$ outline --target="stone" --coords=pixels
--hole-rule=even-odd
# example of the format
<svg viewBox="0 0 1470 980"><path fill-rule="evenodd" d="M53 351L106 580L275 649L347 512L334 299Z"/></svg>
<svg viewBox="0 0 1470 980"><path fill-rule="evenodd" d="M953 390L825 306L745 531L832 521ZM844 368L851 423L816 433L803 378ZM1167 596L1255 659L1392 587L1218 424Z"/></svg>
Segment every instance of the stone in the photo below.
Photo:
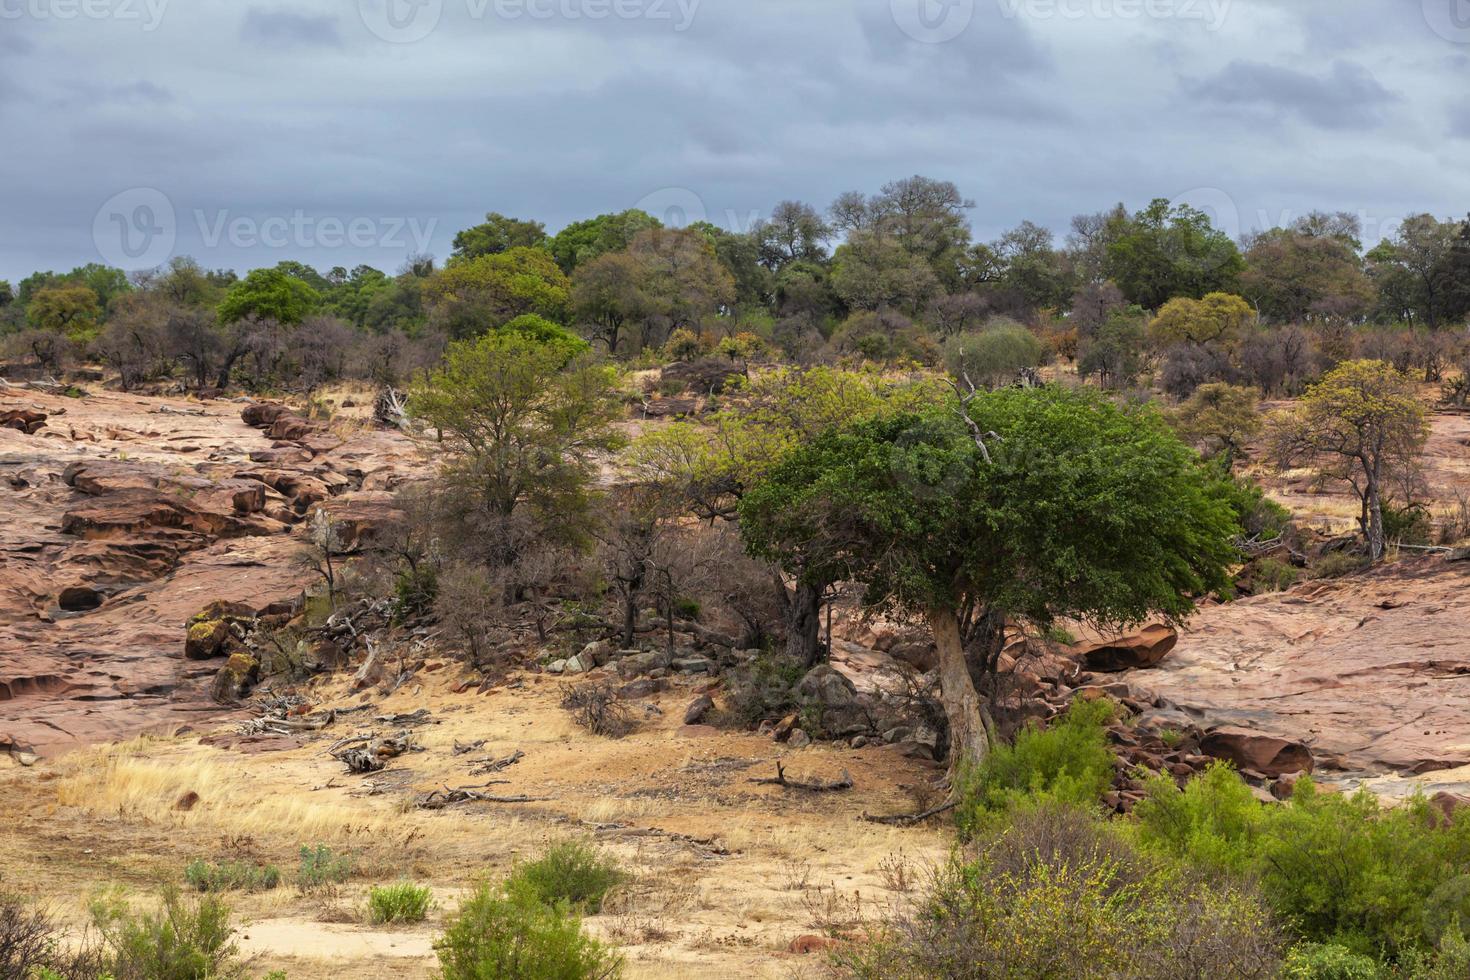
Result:
<svg viewBox="0 0 1470 980"><path fill-rule="evenodd" d="M830 937L814 935L801 935L792 940L787 949L788 953L799 955L806 955L816 952L823 952L831 949L839 945L839 940Z"/></svg>
<svg viewBox="0 0 1470 980"><path fill-rule="evenodd" d="M1314 764L1311 751L1303 743L1242 728L1223 726L1205 733L1200 745L1203 754L1232 762L1241 771L1251 770L1265 777L1275 777L1294 772L1311 772Z"/></svg>
<svg viewBox="0 0 1470 980"><path fill-rule="evenodd" d="M684 725L691 725L699 723L714 708L714 702L708 694L702 694L691 702L686 709L684 717Z"/></svg>
<svg viewBox="0 0 1470 980"><path fill-rule="evenodd" d="M34 434L45 425L48 417L46 413L31 409L5 409L0 411L0 427L10 428L28 435Z"/></svg>
<svg viewBox="0 0 1470 980"><path fill-rule="evenodd" d="M672 667L676 672L687 674L703 673L707 674L714 673L717 669L713 661L705 657L696 656L675 659L672 663Z"/></svg>
<svg viewBox="0 0 1470 980"><path fill-rule="evenodd" d="M664 680L651 678L640 678L622 686L618 691L619 696L625 699L642 699L647 698L666 689L667 685Z"/></svg>
<svg viewBox="0 0 1470 980"><path fill-rule="evenodd" d="M787 740L787 745L794 749L800 749L805 748L811 745L812 739L806 732L799 728L792 730Z"/></svg>
<svg viewBox="0 0 1470 980"><path fill-rule="evenodd" d="M583 661L599 667L607 664L617 658L618 648L616 644L609 640L599 640L586 644L579 655Z"/></svg>
<svg viewBox="0 0 1470 980"><path fill-rule="evenodd" d="M909 738L913 735L914 729L909 726L897 726L882 733L882 740L888 744L893 744Z"/></svg>
<svg viewBox="0 0 1470 980"><path fill-rule="evenodd" d="M871 739L865 735L859 735L852 738L849 744L852 749L861 749L867 746Z"/></svg>
<svg viewBox="0 0 1470 980"><path fill-rule="evenodd" d="M244 698L259 680L260 664L256 658L248 653L241 652L232 654L216 676L211 689L211 696L216 702L228 704L237 702Z"/></svg>
<svg viewBox="0 0 1470 980"><path fill-rule="evenodd" d="M558 659L547 664L545 668L547 673L559 675L565 673L569 662L565 659Z"/></svg>
<svg viewBox="0 0 1470 980"><path fill-rule="evenodd" d="M1090 670L1112 673L1130 669L1155 667L1177 646L1178 632L1171 627L1163 625L1149 625L1137 633L1083 646L1078 650Z"/></svg>

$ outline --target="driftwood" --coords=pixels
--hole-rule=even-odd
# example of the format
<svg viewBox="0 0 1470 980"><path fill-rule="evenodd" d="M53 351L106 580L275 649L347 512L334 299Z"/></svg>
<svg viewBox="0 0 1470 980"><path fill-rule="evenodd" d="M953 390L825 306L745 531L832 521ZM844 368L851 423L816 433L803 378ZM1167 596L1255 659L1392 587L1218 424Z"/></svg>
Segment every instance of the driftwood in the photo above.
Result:
<svg viewBox="0 0 1470 980"><path fill-rule="evenodd" d="M481 739L467 744L462 744L456 739L453 744L452 754L456 756L464 755L477 750L483 747L486 740Z"/></svg>
<svg viewBox="0 0 1470 980"><path fill-rule="evenodd" d="M440 790L434 790L418 799L415 806L420 809L436 810L472 802L479 802L503 804L514 804L551 801L551 797L533 797L524 795L512 796L495 796L482 793L473 788L462 788L452 789L447 786Z"/></svg>
<svg viewBox="0 0 1470 980"><path fill-rule="evenodd" d="M648 838L659 838L686 845L716 856L727 856L734 853L714 837L703 838L654 828L637 828L618 823L602 824L583 820L584 825L589 827L599 839Z"/></svg>
<svg viewBox="0 0 1470 980"><path fill-rule="evenodd" d="M423 707L411 713L402 713L375 717L375 721L390 724L405 726L416 726L432 723L431 713Z"/></svg>
<svg viewBox="0 0 1470 980"><path fill-rule="evenodd" d="M841 778L830 782L811 782L791 780L786 778L783 765L779 760L776 764L778 774L774 777L752 778L748 781L755 784L780 786L784 788L816 792L830 792L851 789L854 784L848 770L843 770Z"/></svg>
<svg viewBox="0 0 1470 980"><path fill-rule="evenodd" d="M889 816L862 814L862 819L869 822L893 826L911 826L922 822L932 817L956 808L959 804L959 800L952 800L945 803L921 812L912 814L887 815Z"/></svg>
<svg viewBox="0 0 1470 980"><path fill-rule="evenodd" d="M471 760L472 766L471 775L486 775L500 772L518 763L525 755L523 751L517 749L511 755L498 759L487 757Z"/></svg>
<svg viewBox="0 0 1470 980"><path fill-rule="evenodd" d="M386 765L387 761L409 751L413 747L410 738L405 733L395 737L379 738L370 736L366 739L356 738L349 740L344 745L366 740L366 745L350 748L340 747L329 753L347 766L348 771L361 774L382 771Z"/></svg>

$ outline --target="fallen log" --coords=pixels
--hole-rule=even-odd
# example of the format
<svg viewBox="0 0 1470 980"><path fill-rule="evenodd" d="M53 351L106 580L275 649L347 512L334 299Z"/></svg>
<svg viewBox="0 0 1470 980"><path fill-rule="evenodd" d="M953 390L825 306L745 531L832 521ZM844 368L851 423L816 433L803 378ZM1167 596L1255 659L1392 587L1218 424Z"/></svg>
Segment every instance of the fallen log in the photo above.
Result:
<svg viewBox="0 0 1470 980"><path fill-rule="evenodd" d="M515 804L550 801L552 797L532 797L527 795L509 796L496 796L485 794L470 788L453 789L445 787L441 790L434 790L418 799L415 806L420 809L437 810L473 802L479 802L501 804Z"/></svg>
<svg viewBox="0 0 1470 980"><path fill-rule="evenodd" d="M511 755L498 759L487 757L481 759L471 760L472 766L471 775L483 775L497 773L518 763L525 755L523 751L517 749Z"/></svg>
<svg viewBox="0 0 1470 980"><path fill-rule="evenodd" d="M830 792L851 789L854 784L848 770L843 770L841 778L830 782L809 782L786 779L783 765L779 760L776 764L778 774L774 777L749 778L750 783L765 785L777 785L784 788L816 792Z"/></svg>
<svg viewBox="0 0 1470 980"><path fill-rule="evenodd" d="M879 815L862 814L862 819L869 822L892 826L911 826L922 822L932 817L956 808L959 804L959 800L953 800L918 813L883 816Z"/></svg>

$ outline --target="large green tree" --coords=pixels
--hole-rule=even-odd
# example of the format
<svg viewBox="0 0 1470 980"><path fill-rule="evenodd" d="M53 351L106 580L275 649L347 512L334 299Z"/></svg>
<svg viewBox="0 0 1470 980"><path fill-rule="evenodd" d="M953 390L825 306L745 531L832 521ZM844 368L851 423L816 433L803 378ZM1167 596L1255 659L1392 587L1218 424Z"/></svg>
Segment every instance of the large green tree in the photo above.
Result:
<svg viewBox="0 0 1470 980"><path fill-rule="evenodd" d="M487 213L485 222L455 234L451 261L467 260L486 255L499 254L518 247L543 247L548 241L543 223L513 218L496 212Z"/></svg>
<svg viewBox="0 0 1470 980"><path fill-rule="evenodd" d="M558 322L565 319L570 283L545 249L520 246L451 263L427 281L425 291L437 319L455 339L470 338L497 327L522 314L534 314Z"/></svg>
<svg viewBox="0 0 1470 980"><path fill-rule="evenodd" d="M1195 597L1226 586L1237 526L1223 487L1152 410L1120 408L1093 392L1048 387L984 392L919 414L876 419L828 431L785 456L740 502L741 528L752 554L779 562L795 574L862 583L872 607L894 607L926 616L938 647L941 696L950 727L951 763L983 761L989 749L988 711L972 679L970 659L985 676L995 669L1009 623L1046 625L1062 615L1114 627L1158 614L1175 620L1192 610Z"/></svg>
<svg viewBox="0 0 1470 980"><path fill-rule="evenodd" d="M321 301L321 295L302 279L281 268L255 269L242 280L233 285L222 300L217 311L220 322L228 325L242 320L271 321L287 326L298 324L317 308Z"/></svg>
<svg viewBox="0 0 1470 980"><path fill-rule="evenodd" d="M1215 228L1207 214L1186 204L1172 205L1165 199L1156 199L1138 213L1115 212L1108 217L1108 227L1103 234L1105 245L1104 275L1118 286L1129 301L1149 309L1158 309L1170 299L1181 296L1199 298L1210 292L1233 291L1244 264L1238 249L1227 233Z"/></svg>

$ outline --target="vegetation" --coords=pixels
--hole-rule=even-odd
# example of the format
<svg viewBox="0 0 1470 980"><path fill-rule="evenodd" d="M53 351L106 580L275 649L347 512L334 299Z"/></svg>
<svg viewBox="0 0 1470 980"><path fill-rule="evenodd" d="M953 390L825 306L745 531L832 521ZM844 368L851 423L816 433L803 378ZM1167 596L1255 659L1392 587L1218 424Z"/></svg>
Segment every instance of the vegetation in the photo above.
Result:
<svg viewBox="0 0 1470 980"><path fill-rule="evenodd" d="M462 903L435 944L444 980L494 980L510 976L527 980L610 980L621 975L621 958L583 932L579 917L564 904L548 906L534 890L523 883L485 884Z"/></svg>
<svg viewBox="0 0 1470 980"><path fill-rule="evenodd" d="M372 922L379 924L404 922L409 923L420 922L424 920L433 904L431 892L428 888L407 882L400 882L392 885L374 887L369 891L368 902L369 917Z"/></svg>
<svg viewBox="0 0 1470 980"><path fill-rule="evenodd" d="M185 880L192 889L202 892L216 892L233 890L256 891L275 889L281 882L280 870L271 864L263 866L250 862L230 860L217 863L195 860L185 868Z"/></svg>
<svg viewBox="0 0 1470 980"><path fill-rule="evenodd" d="M626 878L613 862L588 844L577 841L566 841L551 846L539 859L517 866L508 880L508 887L518 889L523 887L545 905L565 904L584 914L594 914L599 911L607 894Z"/></svg>
<svg viewBox="0 0 1470 980"><path fill-rule="evenodd" d="M355 863L350 855L337 853L325 845L318 844L314 846L302 845L299 851L299 867L296 880L299 888L306 891L343 883L353 874Z"/></svg>

